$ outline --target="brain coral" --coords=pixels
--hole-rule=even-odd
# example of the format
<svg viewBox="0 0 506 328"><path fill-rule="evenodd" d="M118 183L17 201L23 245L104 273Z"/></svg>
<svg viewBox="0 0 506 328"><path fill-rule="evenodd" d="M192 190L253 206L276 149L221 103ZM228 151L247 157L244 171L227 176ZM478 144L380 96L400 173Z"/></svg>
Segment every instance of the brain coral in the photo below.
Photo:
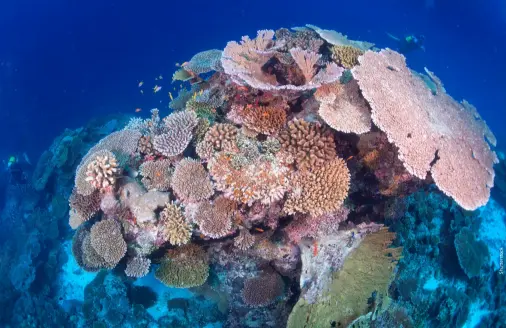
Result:
<svg viewBox="0 0 506 328"><path fill-rule="evenodd" d="M295 119L288 123L287 128L280 132L278 139L282 145L282 149L294 156L298 168L303 169L313 168L322 165L326 162L335 158L336 154L335 145L333 135L318 123L310 123L303 120Z"/></svg>
<svg viewBox="0 0 506 328"><path fill-rule="evenodd" d="M192 232L192 228L186 221L181 208L175 204L171 203L166 205L166 206L160 214L159 225L159 234L161 239L168 242L173 245L180 245L188 243L190 240Z"/></svg>
<svg viewBox="0 0 506 328"><path fill-rule="evenodd" d="M290 214L299 213L309 214L316 216L330 213L339 209L348 193L350 182L350 175L346 163L341 159L337 158L312 171L307 170L298 172L294 177L292 183L293 189L284 205L284 211Z"/></svg>
<svg viewBox="0 0 506 328"><path fill-rule="evenodd" d="M200 161L190 158L186 158L177 163L172 178L172 187L177 196L182 200L189 202L193 202L208 199L213 195L214 189L208 173L200 162Z"/></svg>
<svg viewBox="0 0 506 328"><path fill-rule="evenodd" d="M155 273L156 278L169 287L182 288L198 287L205 283L209 275L209 271L208 258L206 252L199 246L195 244L188 244L178 248L168 250L164 259Z"/></svg>
<svg viewBox="0 0 506 328"><path fill-rule="evenodd" d="M120 225L114 220L110 219L97 222L91 227L90 234L90 238L91 244L95 250L109 265L114 266L122 259L126 252L127 248L126 242L123 238Z"/></svg>
<svg viewBox="0 0 506 328"><path fill-rule="evenodd" d="M439 88L437 94L431 93L421 78L412 74L406 65L404 56L389 49L378 52L367 51L363 56L359 57L360 65L353 68L352 73L357 80L363 95L372 108L372 118L374 123L387 134L389 140L399 148L399 157L408 171L420 179L425 179L429 171L439 189L457 201L464 209L473 210L487 203L490 196L490 189L493 185L494 174L493 165L498 162L497 156L491 149L485 138L494 145L495 139L484 121L480 118L475 108L466 103L460 104Z"/></svg>

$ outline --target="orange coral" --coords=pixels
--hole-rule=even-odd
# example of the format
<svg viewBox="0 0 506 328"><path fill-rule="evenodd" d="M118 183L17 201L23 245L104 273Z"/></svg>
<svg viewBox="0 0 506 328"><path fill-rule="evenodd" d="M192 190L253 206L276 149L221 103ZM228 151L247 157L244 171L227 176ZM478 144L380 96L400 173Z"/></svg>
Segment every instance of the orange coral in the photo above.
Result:
<svg viewBox="0 0 506 328"><path fill-rule="evenodd" d="M282 149L286 151L295 158L296 164L299 169L306 169L318 167L335 158L336 156L335 144L332 133L324 128L318 123L310 123L304 120L295 119L289 122L287 128L280 132L278 139L282 145Z"/></svg>
<svg viewBox="0 0 506 328"><path fill-rule="evenodd" d="M241 112L243 124L250 130L252 130L258 133L269 135L276 133L283 127L286 122L286 111L281 107L274 105L254 107L248 104Z"/></svg>

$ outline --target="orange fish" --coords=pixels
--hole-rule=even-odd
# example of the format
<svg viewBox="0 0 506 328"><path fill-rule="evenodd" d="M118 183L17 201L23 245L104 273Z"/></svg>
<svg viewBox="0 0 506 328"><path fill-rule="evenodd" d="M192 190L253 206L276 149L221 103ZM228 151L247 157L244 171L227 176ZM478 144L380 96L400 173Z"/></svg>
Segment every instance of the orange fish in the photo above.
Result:
<svg viewBox="0 0 506 328"><path fill-rule="evenodd" d="M141 112L143 110L140 108L136 108L135 111L137 113Z"/></svg>
<svg viewBox="0 0 506 328"><path fill-rule="evenodd" d="M346 161L348 161L352 159L353 158L355 157L353 156L349 156Z"/></svg>
<svg viewBox="0 0 506 328"><path fill-rule="evenodd" d="M318 254L318 245L317 241L314 241L313 246L313 256L317 256Z"/></svg>
<svg viewBox="0 0 506 328"><path fill-rule="evenodd" d="M260 232L264 232L264 230L260 228L255 228L256 231Z"/></svg>

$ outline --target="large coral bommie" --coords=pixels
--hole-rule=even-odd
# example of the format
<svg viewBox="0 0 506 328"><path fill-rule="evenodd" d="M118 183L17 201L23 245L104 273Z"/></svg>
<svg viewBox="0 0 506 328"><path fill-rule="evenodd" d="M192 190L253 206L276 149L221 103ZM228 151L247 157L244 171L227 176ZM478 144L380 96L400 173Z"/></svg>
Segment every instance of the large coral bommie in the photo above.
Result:
<svg viewBox="0 0 506 328"><path fill-rule="evenodd" d="M389 49L374 52L370 43L349 40L340 33L311 26L295 30L259 31L256 38L243 37L241 42L230 41L223 51L211 50L197 54L174 75L175 80L194 84L172 101L171 107L178 110L161 119L157 109L148 120L134 119L122 130L106 136L86 154L77 168L74 191L70 199L70 226L76 230L72 248L78 264L89 271L126 265L125 273L131 277L143 277L154 267L156 277L168 286L183 288L204 285L213 272L210 283L215 291L230 294L229 327L237 326L245 314L259 318L258 326L284 326L288 317L289 299L301 295L303 311L291 318L329 323L315 313L306 314L307 303L324 304L325 298L342 300L328 293L347 282L346 294L354 296L351 315L340 305L339 322L348 323L367 310L367 297L377 286L384 293L400 249L390 250L394 255L390 260L383 255L395 236L387 232L381 212L390 197L403 196L432 182L465 209L473 210L487 202L493 185L495 156L493 135L474 107L466 102L459 103L449 96L432 73L427 78L440 86L435 94L428 91L423 79L408 69L403 56ZM352 288L366 281L369 289L359 292ZM382 274L362 270L369 263ZM352 74L342 79L343 67L350 69ZM271 314L260 312L259 307L269 307ZM329 316L332 311L326 308L321 312ZM356 267L362 271L352 279ZM479 267L468 275L479 274Z"/></svg>

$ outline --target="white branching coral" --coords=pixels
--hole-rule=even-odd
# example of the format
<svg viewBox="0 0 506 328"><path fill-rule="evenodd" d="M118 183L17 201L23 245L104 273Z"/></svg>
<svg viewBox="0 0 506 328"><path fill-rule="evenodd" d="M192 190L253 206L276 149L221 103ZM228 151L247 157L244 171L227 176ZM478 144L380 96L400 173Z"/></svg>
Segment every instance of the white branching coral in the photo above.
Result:
<svg viewBox="0 0 506 328"><path fill-rule="evenodd" d="M119 173L118 163L113 153L106 151L101 151L87 166L86 177L85 181L91 184L94 188L104 192L111 189L115 185L116 179Z"/></svg>

